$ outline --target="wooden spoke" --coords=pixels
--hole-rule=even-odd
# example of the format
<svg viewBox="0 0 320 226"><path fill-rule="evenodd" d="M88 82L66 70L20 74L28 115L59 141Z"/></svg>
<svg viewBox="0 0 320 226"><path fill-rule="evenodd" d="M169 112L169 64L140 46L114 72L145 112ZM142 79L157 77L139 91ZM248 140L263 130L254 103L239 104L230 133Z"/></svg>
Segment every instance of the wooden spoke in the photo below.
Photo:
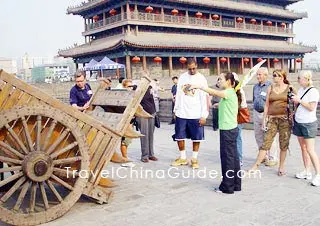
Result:
<svg viewBox="0 0 320 226"><path fill-rule="evenodd" d="M37 187L37 183L35 182L33 182L31 188L30 202L29 206L30 208L30 212L34 212L36 197Z"/></svg>
<svg viewBox="0 0 320 226"><path fill-rule="evenodd" d="M63 164L72 163L76 162L81 160L83 158L80 156L76 156L78 157L73 157L64 159L54 160L53 163L55 165Z"/></svg>
<svg viewBox="0 0 320 226"><path fill-rule="evenodd" d="M0 173L9 172L20 171L22 168L22 166L14 166L12 167L0 168Z"/></svg>
<svg viewBox="0 0 320 226"><path fill-rule="evenodd" d="M70 131L70 129L65 129L63 132L53 144L48 148L47 153L50 154L55 150L55 149L68 134Z"/></svg>
<svg viewBox="0 0 320 226"><path fill-rule="evenodd" d="M58 177L53 174L52 176L51 174L51 178L55 180L57 182L64 186L66 188L70 190L71 192L74 188L73 187Z"/></svg>
<svg viewBox="0 0 320 226"><path fill-rule="evenodd" d="M26 155L27 153L28 155L28 151L21 140L19 138L17 135L9 125L10 124L6 124L5 126L8 131L13 138L17 143Z"/></svg>
<svg viewBox="0 0 320 226"><path fill-rule="evenodd" d="M5 143L2 141L0 141L0 149L9 156L13 158L12 153L21 159L24 159L24 155L22 154L18 151L13 148L9 145Z"/></svg>
<svg viewBox="0 0 320 226"><path fill-rule="evenodd" d="M73 176L74 176L78 177L79 175L79 173L77 172L73 172L72 169L66 170L67 169L62 169L55 167L53 168L53 172L57 172L60 175L62 175L68 178L73 178Z"/></svg>
<svg viewBox="0 0 320 226"><path fill-rule="evenodd" d="M62 202L63 200L59 193L58 192L55 188L51 181L49 180L46 181L48 186L52 192L56 197L59 202Z"/></svg>
<svg viewBox="0 0 320 226"><path fill-rule="evenodd" d="M50 155L52 159L53 159L66 152L70 150L79 144L76 142L74 142L72 143L60 150L55 152L54 153Z"/></svg>
<svg viewBox="0 0 320 226"><path fill-rule="evenodd" d="M10 182L15 180L16 179L21 178L19 177L23 176L23 172L19 172L19 173L13 175L0 182L0 188Z"/></svg>
<svg viewBox="0 0 320 226"><path fill-rule="evenodd" d="M0 161L7 163L13 163L21 165L22 164L22 160L19 160L11 158L0 156Z"/></svg>
<svg viewBox="0 0 320 226"><path fill-rule="evenodd" d="M46 147L47 146L50 139L57 123L57 120L53 120L50 125L47 135L43 144L42 149L44 151Z"/></svg>
<svg viewBox="0 0 320 226"><path fill-rule="evenodd" d="M6 202L19 187L23 184L26 179L26 177L21 177L10 189L10 190L6 192L7 193L3 195L0 200L3 202Z"/></svg>
<svg viewBox="0 0 320 226"><path fill-rule="evenodd" d="M49 205L46 193L44 186L44 182L39 183L40 185L40 189L42 197L44 204L46 210L49 209Z"/></svg>
<svg viewBox="0 0 320 226"><path fill-rule="evenodd" d="M20 208L21 204L22 204L26 194L29 187L30 183L28 180L23 186L20 193L16 203L13 209L16 211L18 211Z"/></svg>
<svg viewBox="0 0 320 226"><path fill-rule="evenodd" d="M38 115L37 118L37 123L36 138L36 150L39 151L40 151L40 141L41 137L42 123L42 119L41 115Z"/></svg>
<svg viewBox="0 0 320 226"><path fill-rule="evenodd" d="M25 117L23 117L21 118L25 134L27 142L28 142L29 149L30 151L34 151L33 143L31 137L31 135L29 131L27 123L25 119Z"/></svg>

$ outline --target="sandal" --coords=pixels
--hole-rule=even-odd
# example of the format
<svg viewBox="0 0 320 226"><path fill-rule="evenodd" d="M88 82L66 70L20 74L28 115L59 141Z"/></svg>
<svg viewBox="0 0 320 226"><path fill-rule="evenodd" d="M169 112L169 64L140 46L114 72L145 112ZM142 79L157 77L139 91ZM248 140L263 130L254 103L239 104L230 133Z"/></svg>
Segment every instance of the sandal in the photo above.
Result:
<svg viewBox="0 0 320 226"><path fill-rule="evenodd" d="M286 173L283 171L279 170L278 172L278 176L286 176Z"/></svg>

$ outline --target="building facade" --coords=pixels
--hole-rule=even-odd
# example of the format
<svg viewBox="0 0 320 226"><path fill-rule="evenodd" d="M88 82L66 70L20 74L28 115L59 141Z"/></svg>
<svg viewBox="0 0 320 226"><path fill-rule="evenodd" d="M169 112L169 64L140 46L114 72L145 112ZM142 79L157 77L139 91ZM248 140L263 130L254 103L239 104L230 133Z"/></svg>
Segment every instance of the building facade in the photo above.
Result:
<svg viewBox="0 0 320 226"><path fill-rule="evenodd" d="M65 49L59 50L59 55L65 57L72 57L77 65L89 62L92 58L99 60L106 56L118 62L126 65L126 73L128 78L138 78L142 70L149 70L152 77L171 76L180 74L185 68L186 58L196 56L200 71L206 75L215 75L227 70L231 70L240 74L244 73L255 64L263 59L268 60L264 65L270 69L282 68L288 71L295 71L302 66L304 54L316 51L316 47L300 45L294 43L293 25L296 20L307 17L307 13L299 13L288 10L287 6L299 0L230 0L155 0L151 1L117 0L90 0L77 6L69 7L66 11L70 14L83 16L84 22L84 33L85 43Z"/></svg>

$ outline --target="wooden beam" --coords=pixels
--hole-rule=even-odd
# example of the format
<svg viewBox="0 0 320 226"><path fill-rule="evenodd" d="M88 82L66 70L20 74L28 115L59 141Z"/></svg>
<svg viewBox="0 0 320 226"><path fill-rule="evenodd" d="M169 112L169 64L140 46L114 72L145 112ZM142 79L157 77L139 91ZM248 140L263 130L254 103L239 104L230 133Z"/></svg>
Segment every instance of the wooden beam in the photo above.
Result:
<svg viewBox="0 0 320 226"><path fill-rule="evenodd" d="M227 65L228 71L231 71L230 62L230 57L227 57Z"/></svg>

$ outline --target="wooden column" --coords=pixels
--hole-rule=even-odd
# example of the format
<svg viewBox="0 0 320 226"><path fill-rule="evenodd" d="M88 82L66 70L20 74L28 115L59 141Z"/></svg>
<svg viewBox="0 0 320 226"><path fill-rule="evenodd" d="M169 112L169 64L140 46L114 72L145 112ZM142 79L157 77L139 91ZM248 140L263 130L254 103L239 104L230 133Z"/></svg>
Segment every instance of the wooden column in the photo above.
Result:
<svg viewBox="0 0 320 226"><path fill-rule="evenodd" d="M126 78L132 79L130 78L132 78L131 71L131 61L130 56L127 55L126 58Z"/></svg>
<svg viewBox="0 0 320 226"><path fill-rule="evenodd" d="M164 21L164 9L165 8L161 7L161 20Z"/></svg>
<svg viewBox="0 0 320 226"><path fill-rule="evenodd" d="M139 32L138 25L136 25L135 30L136 35L138 35Z"/></svg>
<svg viewBox="0 0 320 226"><path fill-rule="evenodd" d="M216 58L217 66L217 74L220 75L220 70L221 72L220 67L220 61L219 57Z"/></svg>
<svg viewBox="0 0 320 226"><path fill-rule="evenodd" d="M270 69L270 58L267 58L267 67L269 71Z"/></svg>
<svg viewBox="0 0 320 226"><path fill-rule="evenodd" d="M253 68L253 58L250 58L250 68Z"/></svg>
<svg viewBox="0 0 320 226"><path fill-rule="evenodd" d="M118 67L116 70L116 77L119 78L120 76L120 70ZM119 63L119 59L117 57L115 60L116 63Z"/></svg>
<svg viewBox="0 0 320 226"><path fill-rule="evenodd" d="M286 71L284 67L285 64L284 59L283 57L281 61L281 66L282 70Z"/></svg>
<svg viewBox="0 0 320 226"><path fill-rule="evenodd" d="M106 25L106 12L103 12L103 25Z"/></svg>
<svg viewBox="0 0 320 226"><path fill-rule="evenodd" d="M241 73L244 74L244 61L242 56L241 61Z"/></svg>
<svg viewBox="0 0 320 226"><path fill-rule="evenodd" d="M220 27L222 27L222 15L220 15L220 22L219 20L220 23Z"/></svg>
<svg viewBox="0 0 320 226"><path fill-rule="evenodd" d="M128 2L126 4L126 8L127 20L131 19L130 12L130 6Z"/></svg>
<svg viewBox="0 0 320 226"><path fill-rule="evenodd" d="M298 72L297 71L297 63L295 58L294 60L294 73Z"/></svg>
<svg viewBox="0 0 320 226"><path fill-rule="evenodd" d="M125 20L124 19L124 10L123 6L120 7L121 11L121 21Z"/></svg>
<svg viewBox="0 0 320 226"><path fill-rule="evenodd" d="M186 16L185 14L186 20L186 24L189 24L189 13L186 9Z"/></svg>
<svg viewBox="0 0 320 226"><path fill-rule="evenodd" d="M261 20L261 31L263 31L263 20Z"/></svg>
<svg viewBox="0 0 320 226"><path fill-rule="evenodd" d="M147 63L146 56L143 56L142 58L143 70L146 71L147 69Z"/></svg>
<svg viewBox="0 0 320 226"><path fill-rule="evenodd" d="M300 69L303 70L303 58L301 58L301 62L300 65L301 63L300 67L301 65Z"/></svg>
<svg viewBox="0 0 320 226"><path fill-rule="evenodd" d="M170 56L168 57L169 63L169 76L172 77L173 66L172 65L172 56Z"/></svg>
<svg viewBox="0 0 320 226"><path fill-rule="evenodd" d="M227 65L228 71L231 71L230 64L230 57L227 57Z"/></svg>
<svg viewBox="0 0 320 226"><path fill-rule="evenodd" d="M84 19L84 29L86 32L87 28L87 19Z"/></svg>
<svg viewBox="0 0 320 226"><path fill-rule="evenodd" d="M127 33L131 33L131 29L130 25L127 25Z"/></svg>

